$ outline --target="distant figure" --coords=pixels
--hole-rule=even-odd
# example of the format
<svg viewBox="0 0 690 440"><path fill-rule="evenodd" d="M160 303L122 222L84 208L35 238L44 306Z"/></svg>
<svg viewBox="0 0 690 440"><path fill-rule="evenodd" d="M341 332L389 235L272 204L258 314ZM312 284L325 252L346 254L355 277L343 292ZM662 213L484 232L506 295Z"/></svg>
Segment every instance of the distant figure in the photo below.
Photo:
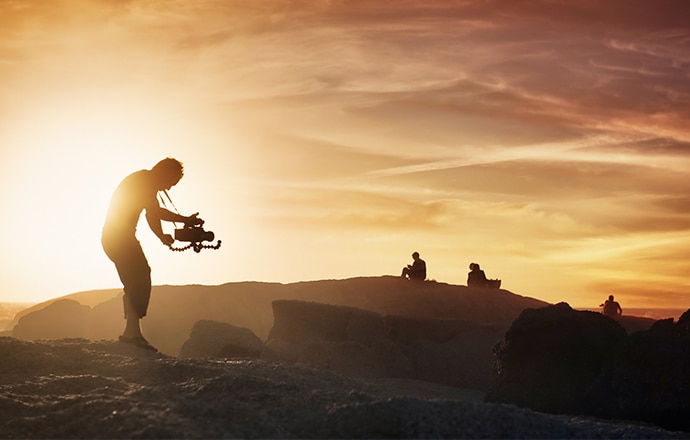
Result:
<svg viewBox="0 0 690 440"><path fill-rule="evenodd" d="M483 288L487 287L488 283L485 273L482 269L481 271L479 264L475 263L470 263L469 267L471 271L468 273L467 284L468 287L479 287Z"/></svg>
<svg viewBox="0 0 690 440"><path fill-rule="evenodd" d="M467 285L468 287L481 288L494 288L498 289L501 285L501 279L487 279L487 278L484 272L477 263L472 263L468 266L471 270L468 274Z"/></svg>
<svg viewBox="0 0 690 440"><path fill-rule="evenodd" d="M622 309L619 303L614 300L614 296L610 295L606 301L599 306L602 307L602 314L609 317L613 318L617 318L618 316L622 315Z"/></svg>
<svg viewBox="0 0 690 440"><path fill-rule="evenodd" d="M412 255L413 260L414 260L412 265L408 265L402 269L401 278L408 278L411 280L419 280L424 281L426 278L426 265L425 261L421 259L418 252L414 252Z"/></svg>
<svg viewBox="0 0 690 440"><path fill-rule="evenodd" d="M149 350L158 351L143 337L140 326L140 319L146 316L150 298L151 288L150 268L140 244L136 237L136 229L141 212L146 210L146 218L149 226L162 243L169 246L175 241L171 235L163 233L161 221L176 222L183 222L187 224L200 224L204 222L197 217L198 213L187 217L169 211L160 206L157 197L158 192L167 190L179 182L183 175L183 165L175 159L167 158L157 163L151 170L140 170L129 175L120 183L113 194L102 232L102 245L106 254L114 264L124 288L123 302L126 324L123 334L118 338L121 342L131 344Z"/></svg>

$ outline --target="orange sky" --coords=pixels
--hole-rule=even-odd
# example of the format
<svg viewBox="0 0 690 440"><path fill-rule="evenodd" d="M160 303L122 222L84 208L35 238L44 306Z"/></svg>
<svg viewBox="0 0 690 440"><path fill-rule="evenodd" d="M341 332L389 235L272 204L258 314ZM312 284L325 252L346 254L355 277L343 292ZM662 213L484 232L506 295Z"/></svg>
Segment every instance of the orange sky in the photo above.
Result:
<svg viewBox="0 0 690 440"><path fill-rule="evenodd" d="M78 291L121 286L113 266L100 249L100 230L111 193L124 176L172 155L185 163L185 178L170 192L176 207L186 215L197 211L224 244L219 251L172 253L142 224L138 233L153 269L153 284L211 284L247 280L286 282L399 273L416 249L428 263L430 279L464 285L470 261L479 262L490 277L501 277L504 289L552 302L565 301L576 307L595 307L610 293L626 307L690 307L690 124L690 3L684 0L476 1L324 1L0 0L0 225L4 238L0 254L0 301L38 301Z"/></svg>

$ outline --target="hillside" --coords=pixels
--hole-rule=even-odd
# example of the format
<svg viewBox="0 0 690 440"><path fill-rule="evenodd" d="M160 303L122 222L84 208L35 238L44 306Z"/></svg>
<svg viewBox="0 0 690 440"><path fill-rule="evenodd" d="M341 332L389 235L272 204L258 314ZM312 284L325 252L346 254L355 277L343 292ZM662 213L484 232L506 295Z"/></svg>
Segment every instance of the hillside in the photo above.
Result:
<svg viewBox="0 0 690 440"><path fill-rule="evenodd" d="M177 355L182 344L188 339L192 327L198 320L213 320L251 329L260 339L265 339L273 325L272 302L279 299L290 299L354 307L387 315L442 319L459 319L507 327L526 308L545 307L545 302L497 289L473 289L463 286L434 282L412 282L389 276L301 282L288 284L253 282L241 282L212 286L191 285L183 286L154 286L149 313L141 324L149 340L165 354ZM124 325L120 290L113 289L90 292L82 292L37 305L24 312L11 335L23 339L79 337L96 340L117 338Z"/></svg>

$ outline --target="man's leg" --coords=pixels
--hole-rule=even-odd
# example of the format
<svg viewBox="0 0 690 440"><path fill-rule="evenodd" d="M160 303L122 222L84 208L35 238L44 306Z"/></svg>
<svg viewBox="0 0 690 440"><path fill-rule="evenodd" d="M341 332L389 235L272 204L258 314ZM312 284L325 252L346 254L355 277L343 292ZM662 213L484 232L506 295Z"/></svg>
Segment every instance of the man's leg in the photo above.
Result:
<svg viewBox="0 0 690 440"><path fill-rule="evenodd" d="M141 330L140 321L146 315L150 298L151 287L150 268L143 252L138 242L129 243L126 248L119 249L118 255L113 259L124 288L123 305L126 323L121 339L134 340L144 340Z"/></svg>
<svg viewBox="0 0 690 440"><path fill-rule="evenodd" d="M127 264L126 274L123 278L124 290L123 303L126 321L126 327L123 336L130 337L142 337L140 326L140 319L146 316L150 297L151 288L150 269L145 258L135 260L136 264Z"/></svg>
<svg viewBox="0 0 690 440"><path fill-rule="evenodd" d="M146 314L149 301L151 288L150 270L146 264L147 271L140 265L138 272L134 272L131 280L125 288L125 293L123 300L126 322L125 328L122 335L119 338L121 342L132 344L141 348L153 351L157 351L143 336L140 325L141 320Z"/></svg>
<svg viewBox="0 0 690 440"><path fill-rule="evenodd" d="M128 300L128 296L126 294L123 298L123 305L126 322L125 328L122 336L126 337L131 338L142 336L140 324L140 319Z"/></svg>

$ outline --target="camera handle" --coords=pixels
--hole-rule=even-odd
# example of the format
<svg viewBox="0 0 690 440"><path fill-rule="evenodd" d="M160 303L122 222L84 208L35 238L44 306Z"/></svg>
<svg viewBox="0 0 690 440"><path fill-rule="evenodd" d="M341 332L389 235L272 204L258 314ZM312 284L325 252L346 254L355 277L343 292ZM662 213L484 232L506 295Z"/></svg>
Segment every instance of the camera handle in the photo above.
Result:
<svg viewBox="0 0 690 440"><path fill-rule="evenodd" d="M206 245L199 242L194 242L190 243L186 246L179 248L173 247L172 244L168 246L171 251L180 252L193 248L196 253L198 253L203 249L212 249L216 250L220 248L221 244L221 240L218 240L215 245ZM179 212L174 204L166 189L161 192L163 192L172 206L175 212L179 214ZM165 207L167 208L165 201L159 193L160 200ZM177 221L172 223L177 226Z"/></svg>

